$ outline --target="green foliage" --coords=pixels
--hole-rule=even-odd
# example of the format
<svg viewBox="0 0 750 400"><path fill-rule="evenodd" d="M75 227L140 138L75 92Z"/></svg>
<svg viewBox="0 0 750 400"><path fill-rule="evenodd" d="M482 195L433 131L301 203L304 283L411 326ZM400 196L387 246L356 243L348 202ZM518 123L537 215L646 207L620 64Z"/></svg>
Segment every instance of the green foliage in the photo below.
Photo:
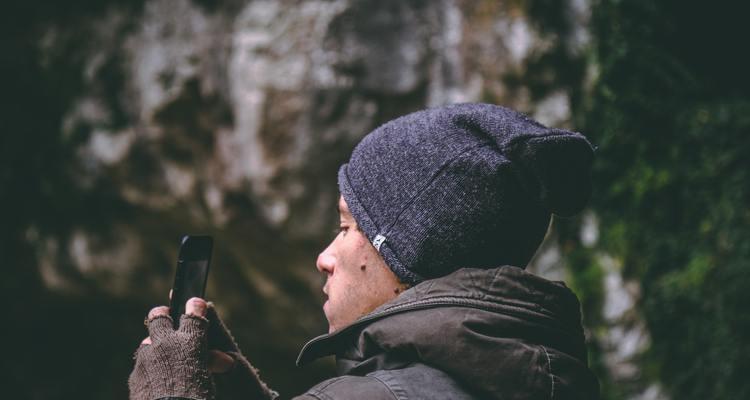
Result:
<svg viewBox="0 0 750 400"><path fill-rule="evenodd" d="M744 308L749 299L750 277L746 270L750 254L750 161L750 81L747 76L748 62L734 53L744 51L737 40L748 36L747 25L738 20L742 12L726 5L701 5L675 1L655 2L645 0L624 2L604 0L595 5L593 27L599 76L587 108L580 113L587 132L599 148L594 178L596 191L592 202L601 220L603 249L623 258L626 276L642 282L642 301L640 305L653 339L644 371L664 383L674 398L687 399L750 398L750 382L742 377L750 365L750 317Z"/></svg>

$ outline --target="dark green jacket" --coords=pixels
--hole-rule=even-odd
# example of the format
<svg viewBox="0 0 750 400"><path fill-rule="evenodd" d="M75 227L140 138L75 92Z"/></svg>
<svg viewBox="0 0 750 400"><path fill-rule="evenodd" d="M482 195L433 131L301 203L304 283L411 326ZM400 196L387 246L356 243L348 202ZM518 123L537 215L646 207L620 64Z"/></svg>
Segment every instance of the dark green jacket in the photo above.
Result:
<svg viewBox="0 0 750 400"><path fill-rule="evenodd" d="M322 382L295 400L383 399L501 399L506 400L535 399L599 399L598 381L587 366L587 352L581 323L580 306L576 296L561 282L549 281L518 268L507 266L489 270L462 269L450 275L421 283L340 331L314 339L305 345L298 359L300 365L322 356L336 355L339 376Z"/></svg>

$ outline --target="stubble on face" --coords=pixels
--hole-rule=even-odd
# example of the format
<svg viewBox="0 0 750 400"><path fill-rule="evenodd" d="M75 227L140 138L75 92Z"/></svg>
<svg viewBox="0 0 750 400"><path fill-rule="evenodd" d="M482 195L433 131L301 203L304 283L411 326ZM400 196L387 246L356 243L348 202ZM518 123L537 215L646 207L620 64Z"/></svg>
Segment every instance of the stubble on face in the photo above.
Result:
<svg viewBox="0 0 750 400"><path fill-rule="evenodd" d="M333 332L347 326L384 303L396 297L399 293L398 288L402 286L393 272L389 269L380 255L371 244L364 233L359 230L355 220L349 211L346 203L342 197L339 197L340 231L330 244L319 256L316 265L319 271L326 274L327 280L323 290L330 296L323 308L329 323L329 332Z"/></svg>

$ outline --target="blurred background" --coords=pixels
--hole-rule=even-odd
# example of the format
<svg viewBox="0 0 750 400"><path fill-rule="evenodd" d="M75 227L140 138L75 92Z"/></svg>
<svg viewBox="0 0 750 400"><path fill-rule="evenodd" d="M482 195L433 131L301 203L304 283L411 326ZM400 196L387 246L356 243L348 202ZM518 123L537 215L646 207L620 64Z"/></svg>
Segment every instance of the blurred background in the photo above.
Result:
<svg viewBox="0 0 750 400"><path fill-rule="evenodd" d="M0 141L0 246L3 306L1 376L4 399L125 399L133 351L146 334L142 321L149 308L166 303L182 233L214 235L215 249L207 296L216 302L243 349L271 386L289 398L334 373L332 359L297 369L293 362L303 342L327 330L321 309L323 277L315 271L315 258L333 236L337 193L335 172L361 137L386 120L429 106L466 101L492 102L518 109L546 124L584 132L598 148L591 206L577 218L557 219L529 269L548 278L565 280L582 300L591 364L602 381L603 399L750 399L750 314L747 310L750 286L750 92L747 13L732 1L622 0L343 0L279 1L259 0L47 1L5 2L2 15L2 131Z"/></svg>

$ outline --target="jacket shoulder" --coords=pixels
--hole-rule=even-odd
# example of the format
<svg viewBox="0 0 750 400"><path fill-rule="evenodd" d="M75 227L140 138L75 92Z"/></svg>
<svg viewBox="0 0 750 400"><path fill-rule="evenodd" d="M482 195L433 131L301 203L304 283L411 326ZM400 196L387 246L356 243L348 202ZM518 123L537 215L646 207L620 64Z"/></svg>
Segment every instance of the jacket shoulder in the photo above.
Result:
<svg viewBox="0 0 750 400"><path fill-rule="evenodd" d="M388 387L379 379L369 376L356 376L346 375L324 381L315 386L302 395L296 397L292 400L343 400L360 399L383 400L393 400L397 399Z"/></svg>
<svg viewBox="0 0 750 400"><path fill-rule="evenodd" d="M452 377L447 373L435 368L419 363L414 363L404 368L391 370L379 370L366 375L381 381L393 393L394 397L400 400L407 399L456 400L474 400L473 396Z"/></svg>
<svg viewBox="0 0 750 400"><path fill-rule="evenodd" d="M386 400L424 399L439 400L471 400L475 398L446 373L418 362L401 369L389 370L378 370L364 376L355 376L347 375L327 380L317 385L301 396L295 397L294 400L347 400L351 399Z"/></svg>

